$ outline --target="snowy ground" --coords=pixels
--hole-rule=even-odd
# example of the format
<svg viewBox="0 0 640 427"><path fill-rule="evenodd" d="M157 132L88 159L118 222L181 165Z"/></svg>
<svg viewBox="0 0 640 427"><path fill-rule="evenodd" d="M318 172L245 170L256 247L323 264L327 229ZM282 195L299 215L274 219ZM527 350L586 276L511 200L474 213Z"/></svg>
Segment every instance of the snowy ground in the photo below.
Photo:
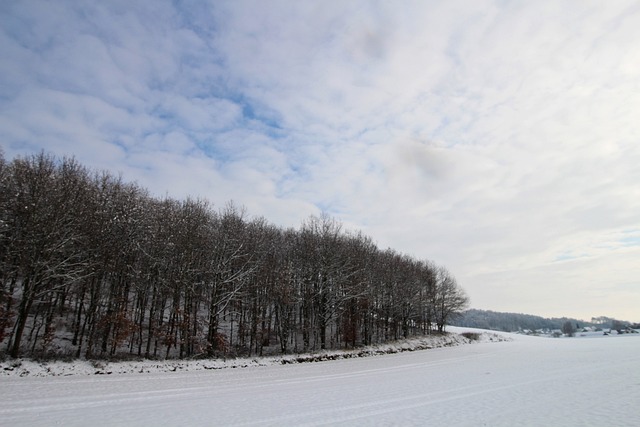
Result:
<svg viewBox="0 0 640 427"><path fill-rule="evenodd" d="M102 375L78 375L49 377L17 376L18 368L0 379L0 418L2 425L21 426L184 425L221 426L244 425L321 425L550 426L640 426L640 334L585 339L580 337L557 339L514 335L511 342L482 342L475 344L399 353L375 357L353 358L317 363L273 364L235 369L219 369Z"/></svg>
<svg viewBox="0 0 640 427"><path fill-rule="evenodd" d="M73 362L39 362L20 359L16 360L10 359L4 362L0 362L0 376L40 377L80 375L104 375L134 373L144 374L165 372L211 370L290 364L376 356L384 354L389 354L469 344L472 340L458 334L454 333L445 335L433 335L350 350L337 350L297 355L283 355L271 357L227 359L169 360L159 361L147 360L118 362L77 360ZM478 331L478 338L473 341L503 341L511 339L503 334L486 331Z"/></svg>

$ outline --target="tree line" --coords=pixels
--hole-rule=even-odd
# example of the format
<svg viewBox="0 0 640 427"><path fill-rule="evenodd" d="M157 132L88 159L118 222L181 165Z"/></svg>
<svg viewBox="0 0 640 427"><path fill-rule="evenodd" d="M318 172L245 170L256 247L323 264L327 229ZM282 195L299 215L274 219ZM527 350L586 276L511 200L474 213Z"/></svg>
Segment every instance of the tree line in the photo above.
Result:
<svg viewBox="0 0 640 427"><path fill-rule="evenodd" d="M7 160L0 154L0 346L8 356L101 357L191 358L300 352L375 344L415 335L441 331L452 316L466 308L469 300L448 269L389 249L380 250L369 237L359 232L345 231L338 221L326 215L308 217L298 229L277 227L263 218L250 218L232 202L216 211L207 200L188 198L184 200L153 197L144 189L108 172L90 171L72 158L59 159L45 153Z"/></svg>
<svg viewBox="0 0 640 427"><path fill-rule="evenodd" d="M624 327L631 323L623 321L622 322L606 316L593 317L588 321L565 317L557 318L546 318L534 315L515 313L496 312L487 310L470 309L462 312L449 322L453 326L470 327L483 329L498 330L508 332L514 332L526 330L536 331L537 330L560 330L562 331L570 325L575 329L581 328L585 326L615 329L612 325L621 325Z"/></svg>

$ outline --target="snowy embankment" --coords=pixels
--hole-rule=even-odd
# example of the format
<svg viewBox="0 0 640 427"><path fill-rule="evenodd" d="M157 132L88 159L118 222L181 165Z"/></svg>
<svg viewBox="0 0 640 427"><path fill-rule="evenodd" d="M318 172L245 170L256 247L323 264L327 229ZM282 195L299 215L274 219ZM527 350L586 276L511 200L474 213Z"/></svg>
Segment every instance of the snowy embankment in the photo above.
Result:
<svg viewBox="0 0 640 427"><path fill-rule="evenodd" d="M267 357L229 359L171 360L158 361L148 360L112 362L101 360L64 362L58 361L42 362L25 359L6 360L0 363L0 376L38 377L80 375L102 375L139 373L184 372L233 368L244 368L254 366L265 366L303 363L366 357L429 349L455 346L477 342L497 342L511 340L507 335L485 331L472 331L466 328L465 336L458 333L451 333L444 335L434 335L348 350L324 351L313 353Z"/></svg>
<svg viewBox="0 0 640 427"><path fill-rule="evenodd" d="M244 369L183 370L196 368L189 362L176 372L126 373L119 375L81 375L38 377L31 375L24 377L9 376L0 378L0 421L6 426L156 426L307 426L330 425L368 426L382 425L423 426L487 426L498 427L537 426L640 426L640 375L640 333L616 336L553 338L513 335L511 342L481 342L471 345L452 345L425 351L406 351L375 357L352 357L325 363L284 364L274 358L271 366L250 366ZM391 352L403 348L389 346Z"/></svg>

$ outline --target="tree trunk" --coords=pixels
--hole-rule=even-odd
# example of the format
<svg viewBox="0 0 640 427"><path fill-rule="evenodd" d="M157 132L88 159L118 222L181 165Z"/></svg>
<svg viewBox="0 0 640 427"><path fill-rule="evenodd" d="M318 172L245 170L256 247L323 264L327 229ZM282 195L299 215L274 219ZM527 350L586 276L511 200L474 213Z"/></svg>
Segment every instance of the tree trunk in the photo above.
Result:
<svg viewBox="0 0 640 427"><path fill-rule="evenodd" d="M26 279L23 286L23 294L22 299L19 305L15 333L13 337L13 342L8 342L11 346L9 353L11 357L18 358L20 354L20 347L29 312L33 303L33 289L30 279Z"/></svg>

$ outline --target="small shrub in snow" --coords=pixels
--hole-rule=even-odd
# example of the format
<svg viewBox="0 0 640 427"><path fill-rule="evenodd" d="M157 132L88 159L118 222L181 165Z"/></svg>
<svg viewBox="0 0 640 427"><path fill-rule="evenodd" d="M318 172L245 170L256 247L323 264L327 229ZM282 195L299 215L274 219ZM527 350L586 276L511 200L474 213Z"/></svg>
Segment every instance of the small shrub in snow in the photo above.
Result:
<svg viewBox="0 0 640 427"><path fill-rule="evenodd" d="M477 341L480 339L480 335L479 333L471 332L465 332L461 334L464 337L472 341Z"/></svg>
<svg viewBox="0 0 640 427"><path fill-rule="evenodd" d="M90 362L93 367L100 370L104 369L106 366L104 362L100 360L91 360Z"/></svg>

